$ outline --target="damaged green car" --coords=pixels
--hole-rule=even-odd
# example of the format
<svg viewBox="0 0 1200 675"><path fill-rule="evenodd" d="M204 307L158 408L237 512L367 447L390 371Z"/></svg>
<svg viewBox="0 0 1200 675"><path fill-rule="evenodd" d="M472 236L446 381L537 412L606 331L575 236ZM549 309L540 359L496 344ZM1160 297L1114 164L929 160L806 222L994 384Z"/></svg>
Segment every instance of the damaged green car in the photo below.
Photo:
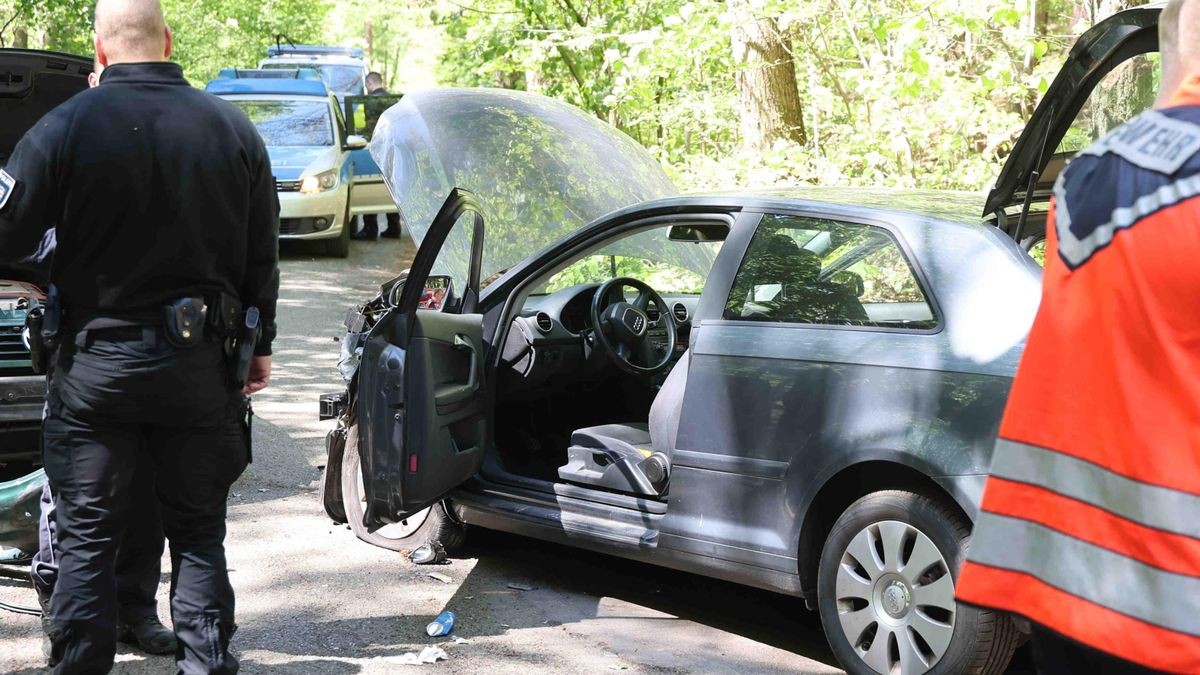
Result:
<svg viewBox="0 0 1200 675"><path fill-rule="evenodd" d="M37 548L37 524L40 494L46 477L40 466L40 433L46 386L46 376L35 374L31 368L29 337L24 323L31 302L44 300L42 275L37 272L0 267L0 563L25 563ZM23 134L48 112L88 86L87 79L93 68L91 58L34 50L0 49L0 156L0 166L4 165Z"/></svg>

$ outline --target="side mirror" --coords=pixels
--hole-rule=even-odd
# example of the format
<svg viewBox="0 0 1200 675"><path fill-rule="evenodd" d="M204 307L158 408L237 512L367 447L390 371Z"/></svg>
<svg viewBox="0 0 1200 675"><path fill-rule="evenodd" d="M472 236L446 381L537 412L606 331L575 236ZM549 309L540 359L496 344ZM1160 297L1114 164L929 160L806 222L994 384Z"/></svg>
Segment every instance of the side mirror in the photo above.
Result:
<svg viewBox="0 0 1200 675"><path fill-rule="evenodd" d="M360 135L350 135L347 136L343 145L344 149L349 150L358 150L366 148L368 145L367 139Z"/></svg>
<svg viewBox="0 0 1200 675"><path fill-rule="evenodd" d="M427 278L417 309L428 309L439 311L445 306L447 299L452 298L453 290L453 283L451 277L444 275L432 275ZM387 302L390 307L397 307L405 285L405 279L397 279L387 292Z"/></svg>

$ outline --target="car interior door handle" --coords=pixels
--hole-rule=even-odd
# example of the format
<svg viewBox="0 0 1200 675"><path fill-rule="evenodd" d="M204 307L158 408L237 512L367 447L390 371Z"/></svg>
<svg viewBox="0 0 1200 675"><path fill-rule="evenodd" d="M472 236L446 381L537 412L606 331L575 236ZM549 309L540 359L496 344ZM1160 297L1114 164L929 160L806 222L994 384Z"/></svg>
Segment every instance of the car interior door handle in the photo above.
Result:
<svg viewBox="0 0 1200 675"><path fill-rule="evenodd" d="M451 406L459 403L475 394L479 388L479 377L478 373L479 359L478 351L473 342L465 335L459 334L454 336L453 345L454 349L468 352L470 356L468 380L465 384L457 384L443 387L439 387L435 395L435 403L439 406Z"/></svg>

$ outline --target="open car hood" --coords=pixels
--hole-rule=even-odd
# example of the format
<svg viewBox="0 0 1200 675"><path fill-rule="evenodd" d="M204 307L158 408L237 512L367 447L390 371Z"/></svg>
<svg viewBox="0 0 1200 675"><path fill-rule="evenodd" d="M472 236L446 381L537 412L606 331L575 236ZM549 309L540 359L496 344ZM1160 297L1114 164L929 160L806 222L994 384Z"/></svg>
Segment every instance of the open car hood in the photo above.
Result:
<svg viewBox="0 0 1200 675"><path fill-rule="evenodd" d="M0 165L5 163L19 140L42 116L88 86L87 77L92 71L92 62L90 58L43 51L7 49L0 49Z"/></svg>
<svg viewBox="0 0 1200 675"><path fill-rule="evenodd" d="M483 208L486 221L481 278L487 279L525 259L532 253L609 212L643 201L676 194L676 189L652 155L625 134L571 106L540 95L500 89L446 89L409 93L381 116L369 148L418 245L453 187L473 192Z"/></svg>
<svg viewBox="0 0 1200 675"><path fill-rule="evenodd" d="M1059 73L1050 86L1015 145L986 201L983 217L988 219L999 210L1021 204L1025 199L1031 177L1036 171L1039 175L1035 193L1048 195L1057 174L1065 164L1066 157L1057 157L1054 153L1099 81L1120 64L1138 55L1158 51L1157 27L1159 15L1166 3L1157 3L1118 12L1092 27L1077 40ZM1054 160L1054 168L1046 170Z"/></svg>

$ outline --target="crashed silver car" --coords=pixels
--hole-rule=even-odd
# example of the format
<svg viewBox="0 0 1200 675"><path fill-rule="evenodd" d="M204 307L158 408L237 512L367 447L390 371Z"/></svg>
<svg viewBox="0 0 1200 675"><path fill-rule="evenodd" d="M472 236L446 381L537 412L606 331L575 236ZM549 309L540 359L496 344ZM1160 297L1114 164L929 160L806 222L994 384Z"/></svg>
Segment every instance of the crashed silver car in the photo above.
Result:
<svg viewBox="0 0 1200 675"><path fill-rule="evenodd" d="M449 90L410 94L383 116L371 148L420 247L411 268L349 314L341 368L348 390L322 398L324 415L339 421L331 435L324 495L326 511L370 543L396 549L456 546L469 525L506 531L791 594L818 610L836 658L852 673L1001 672L1022 636L1008 618L955 603L954 580L969 539L1003 406L1040 294L1040 269L1027 252L1044 232L1044 178L1065 145L1106 130L1077 115L1111 70L1155 48L1156 7L1121 13L1083 36L1009 160L992 195L805 190L678 196L652 158L628 138L564 104L517 91Z"/></svg>

